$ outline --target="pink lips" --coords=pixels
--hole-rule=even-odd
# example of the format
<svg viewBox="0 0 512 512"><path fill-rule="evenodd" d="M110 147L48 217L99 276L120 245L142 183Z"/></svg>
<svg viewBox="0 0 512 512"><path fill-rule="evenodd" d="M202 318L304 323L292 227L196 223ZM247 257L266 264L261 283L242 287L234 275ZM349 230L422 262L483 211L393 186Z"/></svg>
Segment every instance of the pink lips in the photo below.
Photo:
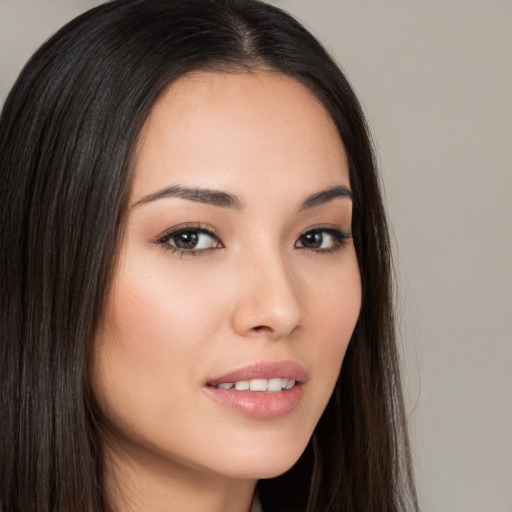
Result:
<svg viewBox="0 0 512 512"><path fill-rule="evenodd" d="M286 414L295 408L300 403L308 376L306 371L302 366L292 361L288 360L276 362L260 362L234 371L219 377L209 380L205 390L215 399L228 407L248 416L260 419L268 419L277 418ZM270 379L273 378L293 379L296 383L292 388L276 392L254 391L238 391L234 389L227 390L216 387L220 384L241 381L249 381L253 379Z"/></svg>

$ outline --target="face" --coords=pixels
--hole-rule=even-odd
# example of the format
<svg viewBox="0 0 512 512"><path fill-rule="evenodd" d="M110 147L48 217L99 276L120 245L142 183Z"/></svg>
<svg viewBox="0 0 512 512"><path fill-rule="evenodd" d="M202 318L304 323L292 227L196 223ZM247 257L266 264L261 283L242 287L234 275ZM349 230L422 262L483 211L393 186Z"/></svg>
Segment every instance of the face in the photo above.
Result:
<svg viewBox="0 0 512 512"><path fill-rule="evenodd" d="M94 348L93 389L100 408L113 427L114 444L144 461L155 460L166 467L246 479L276 476L290 468L303 451L333 390L360 309L361 289L358 265L350 234L352 206L346 153L331 119L321 103L302 85L280 74L262 71L255 74L193 73L176 81L157 101L140 136L130 203L116 272Z"/></svg>

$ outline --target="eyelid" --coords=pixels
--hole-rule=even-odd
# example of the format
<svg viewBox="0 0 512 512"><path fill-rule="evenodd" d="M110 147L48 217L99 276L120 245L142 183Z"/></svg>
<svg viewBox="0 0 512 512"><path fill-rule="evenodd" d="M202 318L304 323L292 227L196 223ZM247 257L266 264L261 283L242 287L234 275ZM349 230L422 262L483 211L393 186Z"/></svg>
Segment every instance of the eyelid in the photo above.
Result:
<svg viewBox="0 0 512 512"><path fill-rule="evenodd" d="M311 231L324 231L332 233L338 233L342 234L345 238L352 238L352 233L350 225L347 229L342 228L339 224L319 224L317 225L313 225L303 230L299 235L299 237Z"/></svg>
<svg viewBox="0 0 512 512"><path fill-rule="evenodd" d="M165 238L168 238L180 232L189 230L203 232L209 234L214 237L220 240L220 235L216 229L211 226L199 222L195 223L185 223L177 225L167 229L163 232L155 237L154 241L155 243Z"/></svg>
<svg viewBox="0 0 512 512"><path fill-rule="evenodd" d="M312 226L302 231L299 235L294 245L297 249L308 251L315 253L328 253L333 252L346 246L349 240L352 239L352 233L350 229L346 230L338 226L328 225L319 225L315 226ZM335 245L330 248L313 248L302 246L297 247L296 245L300 238L310 232L323 232L328 234L333 237L335 241Z"/></svg>
<svg viewBox="0 0 512 512"><path fill-rule="evenodd" d="M224 246L219 234L213 227L200 223L185 223L180 225L174 226L156 237L153 241L156 245L160 246L165 250L177 253L182 257L186 255L197 256L205 253L211 250L216 249L223 248ZM168 241L180 233L187 231L194 231L199 233L206 234L214 239L219 243L221 247L212 247L200 249L185 249L173 246Z"/></svg>

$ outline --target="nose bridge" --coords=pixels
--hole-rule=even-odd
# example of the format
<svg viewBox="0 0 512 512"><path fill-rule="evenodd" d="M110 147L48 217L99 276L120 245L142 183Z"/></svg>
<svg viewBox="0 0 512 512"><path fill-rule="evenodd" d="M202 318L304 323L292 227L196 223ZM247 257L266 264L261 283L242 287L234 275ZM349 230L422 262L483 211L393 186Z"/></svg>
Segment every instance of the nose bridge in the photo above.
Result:
<svg viewBox="0 0 512 512"><path fill-rule="evenodd" d="M237 297L233 317L233 324L236 331L244 335L266 335L275 338L284 337L292 333L300 323L302 312L297 283L292 269L280 249L276 247L258 247L240 259L238 276L239 280Z"/></svg>

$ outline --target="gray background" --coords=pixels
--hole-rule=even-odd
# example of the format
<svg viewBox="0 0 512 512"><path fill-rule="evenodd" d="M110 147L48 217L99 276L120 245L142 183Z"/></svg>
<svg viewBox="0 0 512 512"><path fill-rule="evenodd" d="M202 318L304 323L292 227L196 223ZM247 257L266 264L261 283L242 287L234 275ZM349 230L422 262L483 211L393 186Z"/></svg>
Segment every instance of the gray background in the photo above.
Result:
<svg viewBox="0 0 512 512"><path fill-rule="evenodd" d="M467 1L389 0L283 0L274 2L296 15L320 38L341 63L364 105L375 137L394 234L401 291L401 325L408 394L408 408L413 434L416 470L422 509L427 512L512 512L512 60L512 2L504 0ZM80 0L0 0L0 105L25 60L41 42L69 18L100 2Z"/></svg>

